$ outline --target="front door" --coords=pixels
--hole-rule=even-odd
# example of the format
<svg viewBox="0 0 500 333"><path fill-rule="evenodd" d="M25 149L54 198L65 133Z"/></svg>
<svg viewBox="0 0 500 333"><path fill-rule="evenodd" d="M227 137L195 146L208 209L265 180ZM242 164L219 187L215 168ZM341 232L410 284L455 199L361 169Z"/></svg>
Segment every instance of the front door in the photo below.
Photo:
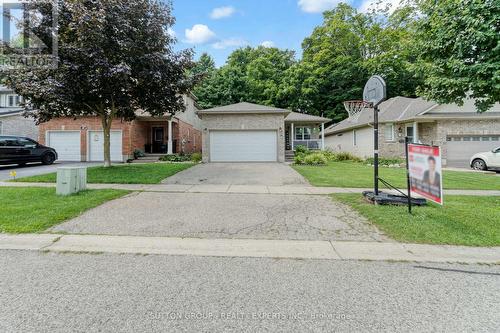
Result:
<svg viewBox="0 0 500 333"><path fill-rule="evenodd" d="M153 138L153 148L153 153L165 153L164 136L164 128L162 127L153 127L153 132L152 130Z"/></svg>

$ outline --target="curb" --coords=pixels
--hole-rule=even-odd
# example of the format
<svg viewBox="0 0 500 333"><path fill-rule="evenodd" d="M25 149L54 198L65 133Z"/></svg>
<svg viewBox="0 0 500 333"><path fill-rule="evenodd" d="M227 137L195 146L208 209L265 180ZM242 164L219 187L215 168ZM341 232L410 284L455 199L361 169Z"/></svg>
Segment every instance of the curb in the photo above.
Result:
<svg viewBox="0 0 500 333"><path fill-rule="evenodd" d="M272 258L291 259L355 260L433 262L464 263L500 264L500 247L474 247L439 245L341 241L268 240L248 239L210 239L124 236L83 235L32 234L21 235L0 235L0 250L29 250L60 253L112 253L178 255L222 257Z"/></svg>

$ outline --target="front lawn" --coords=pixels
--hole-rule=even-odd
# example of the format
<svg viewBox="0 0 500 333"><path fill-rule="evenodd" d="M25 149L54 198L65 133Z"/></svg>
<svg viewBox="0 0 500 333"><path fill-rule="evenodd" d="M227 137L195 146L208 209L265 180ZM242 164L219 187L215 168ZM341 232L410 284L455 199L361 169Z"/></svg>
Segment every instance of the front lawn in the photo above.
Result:
<svg viewBox="0 0 500 333"><path fill-rule="evenodd" d="M26 188L0 187L0 233L30 233L43 231L52 226L79 215L91 208L101 205L107 201L115 199L129 193L129 191L119 190L87 190L71 196L56 196L54 188Z"/></svg>
<svg viewBox="0 0 500 333"><path fill-rule="evenodd" d="M293 168L306 178L312 185L317 186L347 187L358 188L369 188L373 187L373 167L367 165L362 163L350 162L330 162L325 166L294 165ZM444 171L443 178L443 184L445 189L495 190L500 190L500 177L494 174L453 171ZM406 188L406 172L405 168L396 168L380 167L379 170L380 177L395 186L401 188ZM380 184L381 188L384 184Z"/></svg>
<svg viewBox="0 0 500 333"><path fill-rule="evenodd" d="M408 214L406 206L390 206L374 205L365 201L361 194L334 194L333 198L352 207L392 238L401 242L456 245L479 246L500 246L500 197L456 196L447 196L443 207L432 203L423 207L414 207L412 215Z"/></svg>
<svg viewBox="0 0 500 333"><path fill-rule="evenodd" d="M150 164L136 164L116 165L108 168L100 167L91 167L87 169L87 183L102 183L125 184L158 184L164 179L191 167L196 164L190 163L154 163ZM14 180L21 182L31 182L56 183L56 172L48 174L21 178Z"/></svg>

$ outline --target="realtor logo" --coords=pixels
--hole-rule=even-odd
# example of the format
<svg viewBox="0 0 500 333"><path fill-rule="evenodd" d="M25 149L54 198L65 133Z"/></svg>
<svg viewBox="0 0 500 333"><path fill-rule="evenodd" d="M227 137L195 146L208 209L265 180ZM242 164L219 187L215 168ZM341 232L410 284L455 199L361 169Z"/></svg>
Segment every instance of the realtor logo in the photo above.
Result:
<svg viewBox="0 0 500 333"><path fill-rule="evenodd" d="M5 70L20 69L28 67L34 67L53 68L57 66L58 50L58 37L57 33L58 19L57 0L38 0L34 1L12 0L0 0L1 19L0 48L0 70Z"/></svg>

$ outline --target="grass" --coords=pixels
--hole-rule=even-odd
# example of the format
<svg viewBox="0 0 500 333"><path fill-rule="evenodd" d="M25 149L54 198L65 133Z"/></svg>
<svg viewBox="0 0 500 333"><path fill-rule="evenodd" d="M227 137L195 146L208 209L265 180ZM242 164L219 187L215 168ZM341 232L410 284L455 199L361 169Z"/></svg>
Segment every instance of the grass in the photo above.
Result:
<svg viewBox="0 0 500 333"><path fill-rule="evenodd" d="M1 187L0 193L0 233L33 233L42 231L52 226L79 215L89 209L100 205L107 201L118 198L130 192L129 191L119 190L87 190L71 196L57 196L54 188L39 188L33 187L27 188Z"/></svg>
<svg viewBox="0 0 500 333"><path fill-rule="evenodd" d="M357 188L369 188L373 187L373 167L361 163L351 162L330 162L325 166L294 165L293 168L306 178L312 185L317 186L348 187ZM500 177L495 174L453 171L444 171L443 178L443 187L447 189L490 190L500 190ZM395 186L401 188L406 188L406 170L403 168L396 168L380 167L379 170L380 177Z"/></svg>
<svg viewBox="0 0 500 333"><path fill-rule="evenodd" d="M125 184L157 184L166 178L191 167L196 164L190 163L156 163L152 164L136 164L116 165L108 168L100 167L92 167L87 169L87 183L102 183ZM31 182L56 183L56 172L47 174L21 178L14 180L20 182Z"/></svg>
<svg viewBox="0 0 500 333"><path fill-rule="evenodd" d="M408 214L406 206L391 206L373 205L365 201L361 194L334 194L333 198L352 207L392 238L402 242L436 244L464 245L469 246L500 246L500 197L456 196L445 196L445 207L430 203L427 207L414 207L412 216Z"/></svg>

